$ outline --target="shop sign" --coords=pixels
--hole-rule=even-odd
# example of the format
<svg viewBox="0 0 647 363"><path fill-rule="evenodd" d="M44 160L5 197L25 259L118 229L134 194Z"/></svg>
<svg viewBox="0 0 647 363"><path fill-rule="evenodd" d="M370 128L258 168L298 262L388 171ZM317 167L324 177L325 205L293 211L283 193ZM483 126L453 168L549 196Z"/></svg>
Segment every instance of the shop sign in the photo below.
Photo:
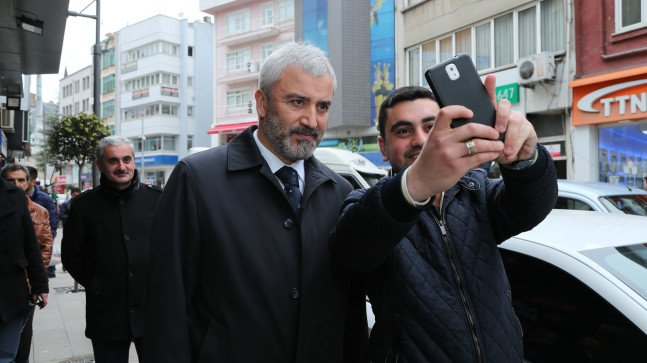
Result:
<svg viewBox="0 0 647 363"><path fill-rule="evenodd" d="M141 98L150 96L149 95L149 89L147 88L145 89L143 89L135 91L132 92L132 100L135 100Z"/></svg>
<svg viewBox="0 0 647 363"><path fill-rule="evenodd" d="M496 87L495 91L497 99L497 102L503 99L508 99L512 103L519 103L519 86L517 82L512 84L505 85Z"/></svg>
<svg viewBox="0 0 647 363"><path fill-rule="evenodd" d="M177 97L179 96L178 90L177 88L165 87L161 87L161 95L163 95Z"/></svg>
<svg viewBox="0 0 647 363"><path fill-rule="evenodd" d="M549 153L551 157L557 157L562 156L561 149L561 145L559 144L550 144L546 145L543 145L547 150Z"/></svg>
<svg viewBox="0 0 647 363"><path fill-rule="evenodd" d="M622 120L633 120L647 118L647 67L642 67L633 70L617 72L611 74L573 81L570 85L573 89L573 126L616 122Z"/></svg>
<svg viewBox="0 0 647 363"><path fill-rule="evenodd" d="M67 181L67 176L59 176L55 177L55 184L68 184Z"/></svg>

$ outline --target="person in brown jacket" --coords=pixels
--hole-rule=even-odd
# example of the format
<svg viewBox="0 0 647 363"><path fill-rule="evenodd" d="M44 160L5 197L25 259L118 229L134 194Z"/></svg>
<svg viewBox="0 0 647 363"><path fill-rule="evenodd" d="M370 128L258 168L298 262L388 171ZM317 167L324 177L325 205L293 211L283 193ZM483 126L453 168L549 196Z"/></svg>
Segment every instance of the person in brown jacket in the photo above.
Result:
<svg viewBox="0 0 647 363"><path fill-rule="evenodd" d="M47 269L51 260L54 239L51 230L49 219L49 213L47 209L35 203L25 194L39 245L45 268ZM26 192L30 183L28 170L25 166L18 164L10 164L2 169L2 176L8 181L21 188ZM20 342L15 362L19 363L28 362L31 343L33 332L32 328L33 318L33 309L27 316L21 335Z"/></svg>

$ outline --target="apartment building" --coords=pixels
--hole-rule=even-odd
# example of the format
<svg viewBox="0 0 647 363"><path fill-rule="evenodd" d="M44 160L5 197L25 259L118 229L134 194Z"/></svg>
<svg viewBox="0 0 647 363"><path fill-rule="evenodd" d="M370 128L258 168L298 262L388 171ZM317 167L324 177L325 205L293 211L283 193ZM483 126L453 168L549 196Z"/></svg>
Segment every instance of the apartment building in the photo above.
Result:
<svg viewBox="0 0 647 363"><path fill-rule="evenodd" d="M213 138L213 146L225 144L247 127L258 123L254 95L258 87L259 70L265 58L286 43L294 41L295 24L294 19L293 0L260 1L255 0L220 1L200 0L200 10L214 15L215 53L215 100L214 104L215 124L208 132Z"/></svg>
<svg viewBox="0 0 647 363"><path fill-rule="evenodd" d="M594 2L575 0L574 6L576 61L575 79L570 84L573 91L572 134L575 179L586 180L595 180L641 187L643 177L647 175L647 61L647 1L609 0Z"/></svg>
<svg viewBox="0 0 647 363"><path fill-rule="evenodd" d="M214 97L213 76L214 72L213 51L213 26L209 17L201 21L190 22L186 19L177 19L162 15L157 15L122 29L115 34L114 64L115 68L114 78L109 74L103 79L107 106L103 108L109 116L111 87L114 79L114 113L115 132L133 140L135 146L136 164L140 171L141 182L164 186L178 160L187 155L188 149L194 146L211 146L207 132L214 121L212 104Z"/></svg>
<svg viewBox="0 0 647 363"><path fill-rule="evenodd" d="M107 34L107 36L101 43L101 69L100 73L101 81L101 87L100 91L101 99L101 113L100 117L106 125L110 126L113 135L115 131L115 116L116 94L115 90L116 70L115 62L116 44L115 34Z"/></svg>
<svg viewBox="0 0 647 363"><path fill-rule="evenodd" d="M570 124L572 99L568 85L573 77L575 60L572 11L570 1L560 0L527 1L509 0L396 0L396 64L397 86L414 85L427 86L423 73L428 67L460 53L469 53L482 78L493 73L497 79L497 99L507 98L512 104L514 110L523 112L535 127L540 142L549 149L555 161L559 178L573 178L575 168ZM498 175L498 166L494 163L485 166L494 176Z"/></svg>
<svg viewBox="0 0 647 363"><path fill-rule="evenodd" d="M93 69L91 65L70 74L65 70L64 76L59 82L59 114L63 116L69 116L78 114L82 112L89 114L93 112L93 92L94 86Z"/></svg>

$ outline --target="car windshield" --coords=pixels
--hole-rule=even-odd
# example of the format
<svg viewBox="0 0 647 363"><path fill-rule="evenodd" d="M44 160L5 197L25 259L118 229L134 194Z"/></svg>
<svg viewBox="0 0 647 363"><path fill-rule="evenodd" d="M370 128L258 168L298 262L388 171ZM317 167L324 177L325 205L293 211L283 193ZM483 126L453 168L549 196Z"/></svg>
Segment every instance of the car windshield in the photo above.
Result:
<svg viewBox="0 0 647 363"><path fill-rule="evenodd" d="M629 195L607 196L601 198L602 203L609 207L609 203L615 209L620 211L626 214L636 215L647 216L647 195L633 194L635 195Z"/></svg>
<svg viewBox="0 0 647 363"><path fill-rule="evenodd" d="M372 174L361 172L359 172L369 185L371 187L375 185L384 175L376 174Z"/></svg>
<svg viewBox="0 0 647 363"><path fill-rule="evenodd" d="M633 290L647 300L647 243L631 245L616 247L609 247L585 251L580 252L593 260L623 282Z"/></svg>

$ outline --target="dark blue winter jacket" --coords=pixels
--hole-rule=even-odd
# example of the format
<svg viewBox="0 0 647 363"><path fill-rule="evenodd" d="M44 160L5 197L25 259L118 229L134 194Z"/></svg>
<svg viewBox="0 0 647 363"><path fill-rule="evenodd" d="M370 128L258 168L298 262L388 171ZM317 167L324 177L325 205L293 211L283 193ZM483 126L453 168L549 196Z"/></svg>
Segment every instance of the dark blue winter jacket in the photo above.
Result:
<svg viewBox="0 0 647 363"><path fill-rule="evenodd" d="M544 147L538 145L539 156L535 164L523 170L502 170L503 179L488 179L483 169L470 170L454 187L445 192L440 211L430 202L427 206L416 208L407 203L401 192L401 174L382 179L374 188L352 192L344 203L341 217L331 236L331 249L338 262L347 268L366 273L366 286L376 319L370 338L371 357L374 362L521 362L523 358L522 330L511 305L511 291L497 245L512 236L531 229L542 221L554 206L557 195L555 165Z"/></svg>

